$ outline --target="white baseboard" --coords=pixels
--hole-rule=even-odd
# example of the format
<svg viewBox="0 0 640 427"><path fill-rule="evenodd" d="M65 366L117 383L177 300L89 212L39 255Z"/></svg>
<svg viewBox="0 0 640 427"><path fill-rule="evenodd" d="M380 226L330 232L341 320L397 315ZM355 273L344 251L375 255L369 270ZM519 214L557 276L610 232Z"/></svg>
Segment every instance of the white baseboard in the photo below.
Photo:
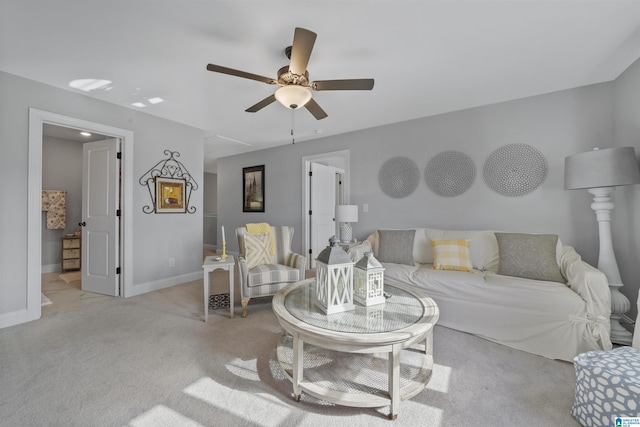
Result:
<svg viewBox="0 0 640 427"><path fill-rule="evenodd" d="M27 322L31 320L36 320L34 319L28 319L28 311L25 309L18 310L6 313L0 314L0 329L8 327Z"/></svg>
<svg viewBox="0 0 640 427"><path fill-rule="evenodd" d="M59 262L58 264L54 264L44 265L41 266L41 273L44 273L61 272L61 265Z"/></svg>
<svg viewBox="0 0 640 427"><path fill-rule="evenodd" d="M160 280L133 285L130 291L125 294L124 297L131 297L166 288L180 284L196 280L203 279L203 271L199 269L199 271L166 278Z"/></svg>

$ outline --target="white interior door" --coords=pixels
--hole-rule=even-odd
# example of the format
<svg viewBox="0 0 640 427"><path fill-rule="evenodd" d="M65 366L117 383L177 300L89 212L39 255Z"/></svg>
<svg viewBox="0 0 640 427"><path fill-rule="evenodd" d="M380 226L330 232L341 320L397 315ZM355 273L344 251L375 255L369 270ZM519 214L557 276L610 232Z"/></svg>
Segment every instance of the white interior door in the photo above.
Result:
<svg viewBox="0 0 640 427"><path fill-rule="evenodd" d="M82 289L86 291L114 296L119 296L119 275L116 271L119 257L119 224L117 212L119 208L119 176L120 162L118 155L120 142L117 138L83 144L83 178L82 201Z"/></svg>
<svg viewBox="0 0 640 427"><path fill-rule="evenodd" d="M335 219L336 185L336 168L316 163L311 163L310 192L310 214L311 250L309 264L310 268L315 268L315 260L320 252L328 245L329 238L336 234Z"/></svg>

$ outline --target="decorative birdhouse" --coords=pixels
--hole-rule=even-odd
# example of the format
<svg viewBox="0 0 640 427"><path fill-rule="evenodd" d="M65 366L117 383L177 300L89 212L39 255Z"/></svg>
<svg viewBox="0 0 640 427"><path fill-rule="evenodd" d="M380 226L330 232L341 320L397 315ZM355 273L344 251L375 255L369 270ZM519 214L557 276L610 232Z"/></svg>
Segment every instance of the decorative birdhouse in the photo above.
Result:
<svg viewBox="0 0 640 427"><path fill-rule="evenodd" d="M356 309L353 303L353 263L350 257L339 245L339 240L334 236L329 240L330 244L318 256L316 270L316 293L315 302L318 307L327 314L332 314Z"/></svg>
<svg viewBox="0 0 640 427"><path fill-rule="evenodd" d="M384 269L381 263L375 259L371 252L366 252L362 258L355 264L354 275L354 297L357 302L365 306L369 306L379 304L385 303L384 290Z"/></svg>

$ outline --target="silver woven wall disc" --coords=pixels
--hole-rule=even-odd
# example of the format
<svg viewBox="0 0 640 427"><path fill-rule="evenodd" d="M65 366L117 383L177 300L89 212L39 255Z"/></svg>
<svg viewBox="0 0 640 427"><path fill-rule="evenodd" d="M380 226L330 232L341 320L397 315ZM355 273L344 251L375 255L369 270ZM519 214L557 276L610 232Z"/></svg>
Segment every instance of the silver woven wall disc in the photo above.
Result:
<svg viewBox="0 0 640 427"><path fill-rule="evenodd" d="M463 152L455 151L444 151L433 157L427 164L425 170L425 180L428 187L435 193L441 196L448 197L454 197L462 194L468 190L472 185L475 179L476 173L476 168L472 158Z"/></svg>
<svg viewBox="0 0 640 427"><path fill-rule="evenodd" d="M420 178L420 172L415 162L407 157L397 156L388 160L382 165L378 175L378 179L380 187L385 194L393 198L404 198L411 194L417 188Z"/></svg>
<svg viewBox="0 0 640 427"><path fill-rule="evenodd" d="M503 146L491 153L484 165L483 174L485 182L492 190L504 196L513 197L523 196L533 191L541 185L547 177L548 169L547 161L542 153L531 145L517 143Z"/></svg>

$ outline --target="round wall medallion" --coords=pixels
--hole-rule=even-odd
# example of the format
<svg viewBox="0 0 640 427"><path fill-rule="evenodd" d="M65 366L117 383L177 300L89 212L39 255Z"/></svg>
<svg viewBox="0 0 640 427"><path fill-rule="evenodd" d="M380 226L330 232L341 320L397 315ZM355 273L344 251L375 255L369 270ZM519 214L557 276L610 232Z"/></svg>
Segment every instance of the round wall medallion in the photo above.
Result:
<svg viewBox="0 0 640 427"><path fill-rule="evenodd" d="M420 173L418 167L414 161L406 157L398 156L388 160L382 165L378 175L379 184L383 192L387 195L394 198L403 198L411 194L417 187L420 177Z"/></svg>
<svg viewBox="0 0 640 427"><path fill-rule="evenodd" d="M425 170L425 178L427 186L435 193L441 196L448 197L454 197L462 194L468 190L472 185L475 179L476 173L476 168L474 163L470 156L462 152L456 151L444 151L433 157L427 164Z"/></svg>
<svg viewBox="0 0 640 427"><path fill-rule="evenodd" d="M513 197L523 196L533 191L541 185L546 178L548 171L547 161L542 153L531 145L515 143L506 145L497 149L489 156L484 165L483 174L486 184L494 191L504 196Z"/></svg>

